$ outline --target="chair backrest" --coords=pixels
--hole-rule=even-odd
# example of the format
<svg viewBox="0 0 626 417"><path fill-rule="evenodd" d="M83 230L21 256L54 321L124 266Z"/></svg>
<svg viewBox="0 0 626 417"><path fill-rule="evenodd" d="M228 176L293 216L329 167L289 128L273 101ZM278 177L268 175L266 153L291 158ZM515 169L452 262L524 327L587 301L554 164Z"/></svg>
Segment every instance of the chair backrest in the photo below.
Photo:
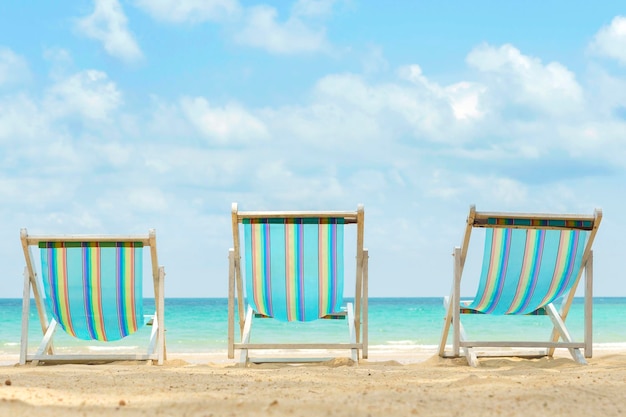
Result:
<svg viewBox="0 0 626 417"><path fill-rule="evenodd" d="M40 251L41 270L46 309L66 333L79 339L87 340L110 341L118 340L134 333L145 324L143 312L143 248L150 246L153 274L158 274L158 261L156 257L156 238L153 230L147 235L127 236L32 236L22 229L22 244L30 277L35 277L34 258L30 251L30 246L37 246ZM39 290L33 288L38 299Z"/></svg>
<svg viewBox="0 0 626 417"><path fill-rule="evenodd" d="M258 313L284 321L311 321L341 312L344 288L344 224L357 223L358 212L238 212L234 209L233 214L235 249L238 253L239 239L238 223L243 223L245 279L247 303ZM361 248L357 248L357 257L363 253L361 235ZM357 233L362 235L362 226Z"/></svg>
<svg viewBox="0 0 626 417"><path fill-rule="evenodd" d="M494 213L479 213L472 207L468 221L465 243L469 243L469 234L474 227L486 228L484 252L481 275L476 295L473 302L468 308L484 313L495 314L529 314L558 299L577 285L601 219L601 213L598 209L593 216L532 214ZM462 261L466 252L462 251Z"/></svg>
<svg viewBox="0 0 626 417"><path fill-rule="evenodd" d="M142 254L143 244L139 242L40 242L42 273L42 279L48 310L64 330L74 337L85 340L113 341L123 338L133 333L143 326L142 267L143 261Z"/></svg>

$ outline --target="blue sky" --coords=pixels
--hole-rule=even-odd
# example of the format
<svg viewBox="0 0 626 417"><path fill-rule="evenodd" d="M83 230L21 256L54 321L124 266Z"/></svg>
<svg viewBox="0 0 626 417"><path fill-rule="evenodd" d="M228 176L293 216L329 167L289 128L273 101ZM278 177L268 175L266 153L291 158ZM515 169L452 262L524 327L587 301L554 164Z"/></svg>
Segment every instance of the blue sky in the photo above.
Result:
<svg viewBox="0 0 626 417"><path fill-rule="evenodd" d="M230 204L237 201L242 209L354 209L363 202L366 214L365 242L370 251L371 296L444 296L450 289L452 270L451 250L459 244L470 203L480 210L591 213L600 206L605 216L595 244L595 295L626 295L622 250L626 224L626 6L610 1L455 2L323 0L263 2L228 0L39 1L0 3L0 237L0 297L21 297L22 256L18 239L21 226L33 233L140 233L156 227L160 260L167 272L166 296L222 297L227 292L227 250L231 245ZM481 251L479 235L471 248ZM468 275L479 267L470 261Z"/></svg>

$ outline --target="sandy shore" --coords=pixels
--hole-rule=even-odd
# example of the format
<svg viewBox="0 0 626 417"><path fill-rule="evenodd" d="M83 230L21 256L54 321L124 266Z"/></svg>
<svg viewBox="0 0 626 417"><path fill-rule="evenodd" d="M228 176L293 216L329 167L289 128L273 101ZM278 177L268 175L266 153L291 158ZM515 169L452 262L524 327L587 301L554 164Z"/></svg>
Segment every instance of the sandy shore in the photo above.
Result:
<svg viewBox="0 0 626 417"><path fill-rule="evenodd" d="M478 416L493 415L524 416L542 415L555 416L611 416L626 415L626 353L601 353L582 366L565 357L550 359L482 359L480 368L469 368L464 360L448 360L432 357L420 362L400 361L363 361L357 367L349 359L339 359L315 365L253 365L244 369L229 361L199 364L172 358L162 367L128 362L96 365L0 366L0 416L256 416L260 415L281 416Z"/></svg>

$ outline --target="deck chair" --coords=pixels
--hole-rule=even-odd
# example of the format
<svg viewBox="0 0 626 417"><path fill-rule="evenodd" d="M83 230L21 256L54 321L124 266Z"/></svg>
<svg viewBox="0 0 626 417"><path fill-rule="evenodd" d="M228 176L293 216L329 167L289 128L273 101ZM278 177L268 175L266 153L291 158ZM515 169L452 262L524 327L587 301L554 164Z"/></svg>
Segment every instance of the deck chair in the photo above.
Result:
<svg viewBox="0 0 626 417"><path fill-rule="evenodd" d="M325 358L250 358L248 352L254 349L350 349L352 361L358 362L359 352L364 359L368 356L367 328L368 310L368 250L363 248L364 222L364 210L362 206L352 212L238 212L237 203L232 204L233 247L229 251L228 346L228 358L234 358L234 349L240 349L240 362L305 362L329 359ZM288 322L326 319L347 318L349 340L341 343L251 343L252 321L256 318L268 318ZM356 284L353 303L343 303L344 247L344 225L356 225ZM235 304L237 305L241 340L235 344ZM244 243L242 255L240 243L240 224L243 229ZM245 266L245 294L243 290L242 262Z"/></svg>
<svg viewBox="0 0 626 417"><path fill-rule="evenodd" d="M158 267L155 230L150 230L147 235L125 236L30 236L26 229L21 229L21 239L25 260L20 364L46 362L84 362L128 360L144 360L161 365L166 355L164 328L164 267ZM119 340L134 333L146 324L152 325L146 353L99 353L80 353L70 354L58 353L54 346L55 334L59 328L75 339L89 341L110 342ZM143 247L149 247L155 296L155 313L151 316L143 316ZM36 352L30 353L28 347L31 290L43 336ZM39 248L41 265L41 280L37 275L32 249L33 245ZM85 347L87 341L75 345Z"/></svg>
<svg viewBox="0 0 626 417"><path fill-rule="evenodd" d="M478 366L478 356L552 356L556 348L567 348L575 361L582 364L586 364L585 357L592 357L592 290L593 262L592 245L603 214L599 209L592 215L566 215L499 213L478 212L471 206L461 247L454 248L454 279L450 297L444 297L445 319L438 353L442 357L459 357L462 348L470 366ZM548 315L551 321L553 331L547 341L491 341L469 340L460 319L462 314L481 314L486 317L496 315ZM475 297L470 301L460 301L461 281L471 234L473 228L485 228L485 239L482 269ZM585 273L584 300L584 342L574 342L565 324L583 269ZM451 324L453 328L452 350L448 352L446 344ZM559 312L553 303L562 300ZM476 348L487 349L478 355ZM538 351L529 352L529 348L542 348ZM508 352L503 352L501 348L508 348ZM511 353L512 348L519 351ZM580 350L584 348L584 357Z"/></svg>

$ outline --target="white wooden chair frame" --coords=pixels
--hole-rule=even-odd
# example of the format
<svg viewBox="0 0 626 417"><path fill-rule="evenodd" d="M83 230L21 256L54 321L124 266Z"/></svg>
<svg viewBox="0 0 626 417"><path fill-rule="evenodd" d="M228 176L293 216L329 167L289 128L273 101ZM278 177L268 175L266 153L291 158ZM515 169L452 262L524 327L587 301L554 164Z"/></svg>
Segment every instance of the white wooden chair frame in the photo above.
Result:
<svg viewBox="0 0 626 417"><path fill-rule="evenodd" d="M444 306L446 311L445 320L438 350L439 357L460 357L461 348L470 366L478 366L478 357L496 356L541 357L545 356L552 357L556 348L567 348L575 361L581 364L587 364L585 358L592 358L592 315L593 253L591 249L598 228L602 218L602 210L596 209L593 215L565 215L522 213L504 213L478 212L472 204L468 217L462 245L454 248L453 257L454 263L453 283L450 297L444 297ZM463 307L469 305L472 301L461 301L461 279L468 249L471 232L474 227L531 228L530 226L500 225L487 224L487 220L496 218L540 220L567 220L590 221L592 225L582 259L581 266L575 277L575 281L569 292L565 294L559 312L552 303L545 306L545 314L550 317L553 327L551 338L547 341L491 341L469 340L460 319ZM583 270L585 279L584 294L584 342L575 342L564 324L576 292ZM524 350L513 352L491 351L476 352L475 348L518 348ZM453 329L452 351L446 351L446 343L451 325ZM533 228L566 230L570 228L532 226ZM543 348L536 351L529 351L528 348ZM584 349L584 356L579 350Z"/></svg>
<svg viewBox="0 0 626 417"><path fill-rule="evenodd" d="M248 362L286 362L290 363L326 360L330 358L249 358L249 350L298 349L316 349L321 350L350 349L352 361L358 362L360 350L362 358L366 359L368 355L368 250L363 247L364 235L364 211L363 206L359 205L357 211L265 211L243 212L238 211L237 203L232 203L232 226L234 247L229 250L229 286L228 309L228 358L233 359L235 354L235 349L240 349L240 363L244 364ZM356 246L356 275L354 303L347 303L345 312L336 315L343 315L347 316L349 335L349 343L251 343L252 322L256 314L250 306L246 310L241 264L239 225L244 219L265 218L322 218L324 217L343 218L346 224L356 224L357 229ZM240 342L235 343L235 303L237 308L241 338Z"/></svg>
<svg viewBox="0 0 626 417"><path fill-rule="evenodd" d="M156 244L156 233L152 228L147 235L41 235L33 236L28 234L26 229L21 229L21 241L25 259L22 319L22 330L20 354L20 365L31 361L35 366L41 361L48 363L65 362L79 363L100 361L105 362L128 360L146 361L162 365L166 357L165 331L164 324L164 267L158 267ZM41 284L34 266L34 258L31 252L31 246L36 246L41 242L141 242L145 248L147 245L150 249L155 302L155 314L151 317L152 329L146 354L137 353L119 354L55 354L53 343L54 335L59 327L55 319L48 319L42 295ZM43 336L38 348L34 354L28 353L28 336L31 289L35 303Z"/></svg>

